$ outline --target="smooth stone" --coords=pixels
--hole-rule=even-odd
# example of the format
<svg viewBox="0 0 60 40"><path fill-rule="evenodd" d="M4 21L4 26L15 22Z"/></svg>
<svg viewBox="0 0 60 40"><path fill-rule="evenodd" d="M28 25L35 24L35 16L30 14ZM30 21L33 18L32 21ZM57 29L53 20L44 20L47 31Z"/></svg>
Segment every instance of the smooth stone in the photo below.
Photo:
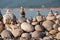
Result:
<svg viewBox="0 0 60 40"><path fill-rule="evenodd" d="M31 32L35 29L34 28L31 24L25 22L21 24L21 29L22 29L27 32Z"/></svg>
<svg viewBox="0 0 60 40"><path fill-rule="evenodd" d="M36 16L36 18L38 22L43 21L43 17L41 16Z"/></svg>
<svg viewBox="0 0 60 40"><path fill-rule="evenodd" d="M3 30L1 34L2 38L11 38L12 36L10 35L12 35L10 31L6 30Z"/></svg>
<svg viewBox="0 0 60 40"><path fill-rule="evenodd" d="M21 37L30 38L30 34L28 33L22 33Z"/></svg>
<svg viewBox="0 0 60 40"><path fill-rule="evenodd" d="M47 16L46 19L49 20L55 20L57 18L54 16Z"/></svg>
<svg viewBox="0 0 60 40"><path fill-rule="evenodd" d="M37 20L35 16L33 19L33 22L36 22Z"/></svg>
<svg viewBox="0 0 60 40"><path fill-rule="evenodd" d="M43 31L43 30L42 26L38 25L36 25L35 28L36 31Z"/></svg>
<svg viewBox="0 0 60 40"><path fill-rule="evenodd" d="M44 37L43 40L53 40L53 38L48 37Z"/></svg>
<svg viewBox="0 0 60 40"><path fill-rule="evenodd" d="M58 27L58 31L60 32L60 27Z"/></svg>
<svg viewBox="0 0 60 40"><path fill-rule="evenodd" d="M18 18L18 22L21 23L25 22L26 20L26 19L22 17L21 16L19 20Z"/></svg>
<svg viewBox="0 0 60 40"><path fill-rule="evenodd" d="M56 24L60 24L60 20L56 20L55 22Z"/></svg>
<svg viewBox="0 0 60 40"><path fill-rule="evenodd" d="M37 22L32 22L32 25L37 25L39 23Z"/></svg>
<svg viewBox="0 0 60 40"><path fill-rule="evenodd" d="M49 33L53 35L54 35L58 32L55 30L51 30Z"/></svg>
<svg viewBox="0 0 60 40"><path fill-rule="evenodd" d="M20 40L30 40L28 38L20 37Z"/></svg>
<svg viewBox="0 0 60 40"><path fill-rule="evenodd" d="M60 20L60 15L59 15L57 16L55 17Z"/></svg>
<svg viewBox="0 0 60 40"><path fill-rule="evenodd" d="M54 23L51 21L45 20L47 21L44 21L42 25L43 25L45 29L49 31L52 30Z"/></svg>
<svg viewBox="0 0 60 40"><path fill-rule="evenodd" d="M11 31L14 37L16 37L20 36L23 32L23 30L21 29L16 29Z"/></svg>
<svg viewBox="0 0 60 40"><path fill-rule="evenodd" d="M54 24L53 27L54 30L58 30L59 25L58 24Z"/></svg>
<svg viewBox="0 0 60 40"><path fill-rule="evenodd" d="M56 35L56 38L60 40L60 33L59 31Z"/></svg>
<svg viewBox="0 0 60 40"><path fill-rule="evenodd" d="M35 31L31 33L31 37L34 38L41 38L43 35L43 33L38 31Z"/></svg>

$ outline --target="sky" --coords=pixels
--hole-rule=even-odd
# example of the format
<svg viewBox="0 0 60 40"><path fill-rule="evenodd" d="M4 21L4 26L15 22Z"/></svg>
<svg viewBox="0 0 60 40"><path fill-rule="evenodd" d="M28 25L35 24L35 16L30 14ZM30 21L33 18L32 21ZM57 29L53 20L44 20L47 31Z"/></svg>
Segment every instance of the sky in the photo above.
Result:
<svg viewBox="0 0 60 40"><path fill-rule="evenodd" d="M55 7L60 7L60 0L0 0L0 8L18 8L22 6L26 8L44 8L42 7L46 8Z"/></svg>

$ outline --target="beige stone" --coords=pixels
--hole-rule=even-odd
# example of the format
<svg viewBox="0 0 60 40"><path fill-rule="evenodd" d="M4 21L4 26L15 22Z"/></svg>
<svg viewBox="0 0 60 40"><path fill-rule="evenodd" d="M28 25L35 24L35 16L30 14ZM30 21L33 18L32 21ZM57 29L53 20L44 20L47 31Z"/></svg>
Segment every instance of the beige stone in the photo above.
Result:
<svg viewBox="0 0 60 40"><path fill-rule="evenodd" d="M31 24L25 22L21 24L21 29L22 29L27 32L31 32L35 29L34 28Z"/></svg>

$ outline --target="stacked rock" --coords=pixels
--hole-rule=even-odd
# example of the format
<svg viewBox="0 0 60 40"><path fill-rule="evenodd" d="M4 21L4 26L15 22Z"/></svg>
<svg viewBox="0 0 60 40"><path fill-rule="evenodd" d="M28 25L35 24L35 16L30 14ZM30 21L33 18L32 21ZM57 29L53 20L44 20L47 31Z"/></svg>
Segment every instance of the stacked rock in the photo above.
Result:
<svg viewBox="0 0 60 40"><path fill-rule="evenodd" d="M30 18L25 18L25 12L24 12L24 8L22 7L20 8L20 19L16 20L15 16L14 15L10 13L10 9L7 9L7 11L5 15L4 14L2 19L2 14L0 19L0 35L1 35L1 37L3 40L60 40L60 15L58 15L58 12L56 12L54 15L53 12L51 9L49 13L48 16L42 16L39 11L37 12L36 17L33 18L31 16ZM3 19L3 22L1 21ZM16 24L15 22L17 22ZM15 21L16 20L16 21ZM5 28L5 29L4 29Z"/></svg>

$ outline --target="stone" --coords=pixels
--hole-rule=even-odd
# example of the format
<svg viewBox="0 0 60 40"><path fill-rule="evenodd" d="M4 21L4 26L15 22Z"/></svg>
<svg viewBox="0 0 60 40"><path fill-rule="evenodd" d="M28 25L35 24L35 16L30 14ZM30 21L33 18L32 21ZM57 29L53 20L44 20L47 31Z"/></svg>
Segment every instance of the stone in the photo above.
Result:
<svg viewBox="0 0 60 40"><path fill-rule="evenodd" d="M60 33L59 31L56 35L56 38L60 40Z"/></svg>
<svg viewBox="0 0 60 40"><path fill-rule="evenodd" d="M47 21L44 21L42 25L43 25L45 29L49 31L52 30L54 23L51 21L45 20Z"/></svg>
<svg viewBox="0 0 60 40"><path fill-rule="evenodd" d="M44 37L43 40L53 40L53 38L48 37Z"/></svg>
<svg viewBox="0 0 60 40"><path fill-rule="evenodd" d="M27 32L31 32L35 29L34 28L31 24L25 22L21 24L21 29L22 29Z"/></svg>
<svg viewBox="0 0 60 40"><path fill-rule="evenodd" d="M58 31L60 32L60 27L58 27Z"/></svg>
<svg viewBox="0 0 60 40"><path fill-rule="evenodd" d="M25 14L24 9L22 6L20 9L20 17L24 17L25 19Z"/></svg>
<svg viewBox="0 0 60 40"><path fill-rule="evenodd" d="M32 22L32 25L37 25L39 23L37 22Z"/></svg>
<svg viewBox="0 0 60 40"><path fill-rule="evenodd" d="M36 25L35 28L36 31L43 31L44 30L42 26L40 25Z"/></svg>
<svg viewBox="0 0 60 40"><path fill-rule="evenodd" d="M38 10L36 18L38 22L43 21L43 17L41 15L39 11Z"/></svg>
<svg viewBox="0 0 60 40"><path fill-rule="evenodd" d="M38 31L35 31L31 33L32 38L39 38L43 37L43 33Z"/></svg>
<svg viewBox="0 0 60 40"><path fill-rule="evenodd" d="M48 20L55 20L56 18L53 13L51 9L47 17L45 18Z"/></svg>
<svg viewBox="0 0 60 40"><path fill-rule="evenodd" d="M20 36L23 32L23 30L21 29L14 29L16 30L12 30L11 33L12 33L14 37L16 37Z"/></svg>
<svg viewBox="0 0 60 40"><path fill-rule="evenodd" d="M30 38L30 34L28 33L22 33L21 37L28 38Z"/></svg>
<svg viewBox="0 0 60 40"><path fill-rule="evenodd" d="M11 32L7 30L3 30L1 33L2 38L11 38L12 36L11 37L12 33Z"/></svg>
<svg viewBox="0 0 60 40"><path fill-rule="evenodd" d="M58 32L55 30L51 30L49 33L53 35L54 35Z"/></svg>
<svg viewBox="0 0 60 40"><path fill-rule="evenodd" d="M10 13L10 9L7 9L6 13L7 14L3 15L3 23L5 24L7 24L5 23L10 24L11 20L15 20L13 14Z"/></svg>
<svg viewBox="0 0 60 40"><path fill-rule="evenodd" d="M59 15L57 16L55 17L60 20L60 15Z"/></svg>

